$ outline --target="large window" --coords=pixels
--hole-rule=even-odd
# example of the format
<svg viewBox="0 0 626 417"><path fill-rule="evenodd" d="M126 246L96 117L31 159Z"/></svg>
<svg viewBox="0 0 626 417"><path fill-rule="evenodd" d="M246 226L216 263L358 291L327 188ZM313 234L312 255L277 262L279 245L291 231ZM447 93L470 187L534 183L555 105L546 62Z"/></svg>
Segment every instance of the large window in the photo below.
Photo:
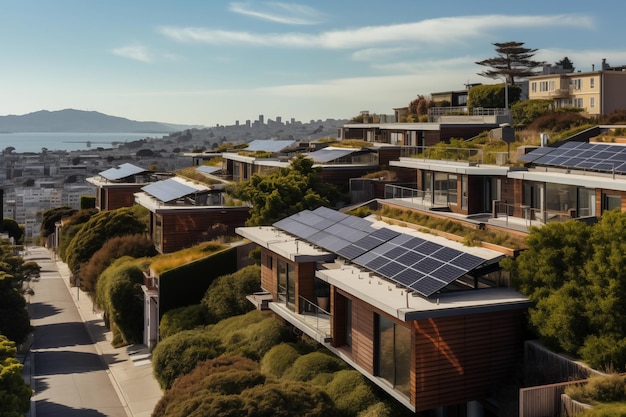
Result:
<svg viewBox="0 0 626 417"><path fill-rule="evenodd" d="M453 205L457 204L457 175L440 172L435 172L435 204L444 205Z"/></svg>
<svg viewBox="0 0 626 417"><path fill-rule="evenodd" d="M573 87L574 89L579 90L582 88L582 79L573 79L572 81Z"/></svg>
<svg viewBox="0 0 626 417"><path fill-rule="evenodd" d="M410 330L397 324L383 316L377 315L377 375L388 382L398 391L408 397L410 396L410 381L411 337Z"/></svg>
<svg viewBox="0 0 626 417"><path fill-rule="evenodd" d="M295 269L293 265L282 260L278 260L277 264L278 282L278 294L280 302L284 302L287 307L293 311L295 311Z"/></svg>
<svg viewBox="0 0 626 417"><path fill-rule="evenodd" d="M616 209L621 209L621 196L617 194L609 194L603 193L603 199L602 201L603 205L602 209L604 211Z"/></svg>
<svg viewBox="0 0 626 417"><path fill-rule="evenodd" d="M596 197L595 190L586 188L580 188L578 194L578 210L577 217L583 217L596 216Z"/></svg>

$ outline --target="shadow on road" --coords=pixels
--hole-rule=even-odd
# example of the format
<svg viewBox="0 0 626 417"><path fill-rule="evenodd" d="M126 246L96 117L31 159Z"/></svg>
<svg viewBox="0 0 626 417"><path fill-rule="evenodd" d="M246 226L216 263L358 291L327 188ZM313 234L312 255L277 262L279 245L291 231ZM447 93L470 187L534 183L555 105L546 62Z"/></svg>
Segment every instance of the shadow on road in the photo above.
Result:
<svg viewBox="0 0 626 417"><path fill-rule="evenodd" d="M62 310L48 303L36 302L32 303L32 301L30 305L31 315L31 319L35 320L40 319L59 314Z"/></svg>
<svg viewBox="0 0 626 417"><path fill-rule="evenodd" d="M101 356L95 353L80 352L72 351L45 351L35 353L35 367L38 376L55 375L83 373L97 371L106 369L105 363L113 364L121 361L117 359L118 355L104 354Z"/></svg>
<svg viewBox="0 0 626 417"><path fill-rule="evenodd" d="M45 400L41 400L37 402L37 412L47 416L81 417L107 417L107 415L92 409L77 409Z"/></svg>

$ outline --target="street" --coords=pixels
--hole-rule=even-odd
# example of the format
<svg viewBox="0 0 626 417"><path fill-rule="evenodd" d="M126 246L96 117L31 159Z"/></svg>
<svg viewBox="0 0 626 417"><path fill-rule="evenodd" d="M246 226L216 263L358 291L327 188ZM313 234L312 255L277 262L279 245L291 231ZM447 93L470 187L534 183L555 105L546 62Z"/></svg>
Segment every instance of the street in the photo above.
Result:
<svg viewBox="0 0 626 417"><path fill-rule="evenodd" d="M100 355L89 333L74 302L51 254L47 249L40 247L29 247L24 260L37 262L41 267L40 279L30 284L35 293L30 298L31 324L35 327L32 349L32 379L35 391L33 395L37 417L66 416L95 417L99 416L116 417L127 417L127 413L112 382L106 363L115 362L115 357L105 358ZM102 338L106 329L101 325ZM88 297L84 293L80 297Z"/></svg>

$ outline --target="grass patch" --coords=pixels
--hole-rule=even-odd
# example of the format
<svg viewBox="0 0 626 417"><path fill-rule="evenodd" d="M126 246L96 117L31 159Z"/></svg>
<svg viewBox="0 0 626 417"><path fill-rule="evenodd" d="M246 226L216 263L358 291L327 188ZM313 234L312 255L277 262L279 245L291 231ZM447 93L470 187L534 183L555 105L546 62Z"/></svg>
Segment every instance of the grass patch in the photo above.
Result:
<svg viewBox="0 0 626 417"><path fill-rule="evenodd" d="M226 246L216 242L204 242L196 246L171 253L155 257L153 262L150 264L150 268L158 275L164 271L169 270L205 257L222 250L226 248Z"/></svg>

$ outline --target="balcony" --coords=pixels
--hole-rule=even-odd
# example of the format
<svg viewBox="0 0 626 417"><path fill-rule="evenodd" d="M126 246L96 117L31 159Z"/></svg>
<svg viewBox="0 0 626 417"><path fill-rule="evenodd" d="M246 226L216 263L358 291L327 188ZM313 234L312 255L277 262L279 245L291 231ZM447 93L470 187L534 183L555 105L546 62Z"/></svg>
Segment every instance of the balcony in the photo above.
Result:
<svg viewBox="0 0 626 417"><path fill-rule="evenodd" d="M271 310L280 316L285 320L318 342L323 344L328 343L332 340L331 333L331 317L330 313L314 303L300 296L298 298L299 304L299 312L295 313L283 302L270 302L268 305Z"/></svg>
<svg viewBox="0 0 626 417"><path fill-rule="evenodd" d="M564 98L568 98L572 95L570 89L556 89L547 93L550 98L559 98L563 99Z"/></svg>

